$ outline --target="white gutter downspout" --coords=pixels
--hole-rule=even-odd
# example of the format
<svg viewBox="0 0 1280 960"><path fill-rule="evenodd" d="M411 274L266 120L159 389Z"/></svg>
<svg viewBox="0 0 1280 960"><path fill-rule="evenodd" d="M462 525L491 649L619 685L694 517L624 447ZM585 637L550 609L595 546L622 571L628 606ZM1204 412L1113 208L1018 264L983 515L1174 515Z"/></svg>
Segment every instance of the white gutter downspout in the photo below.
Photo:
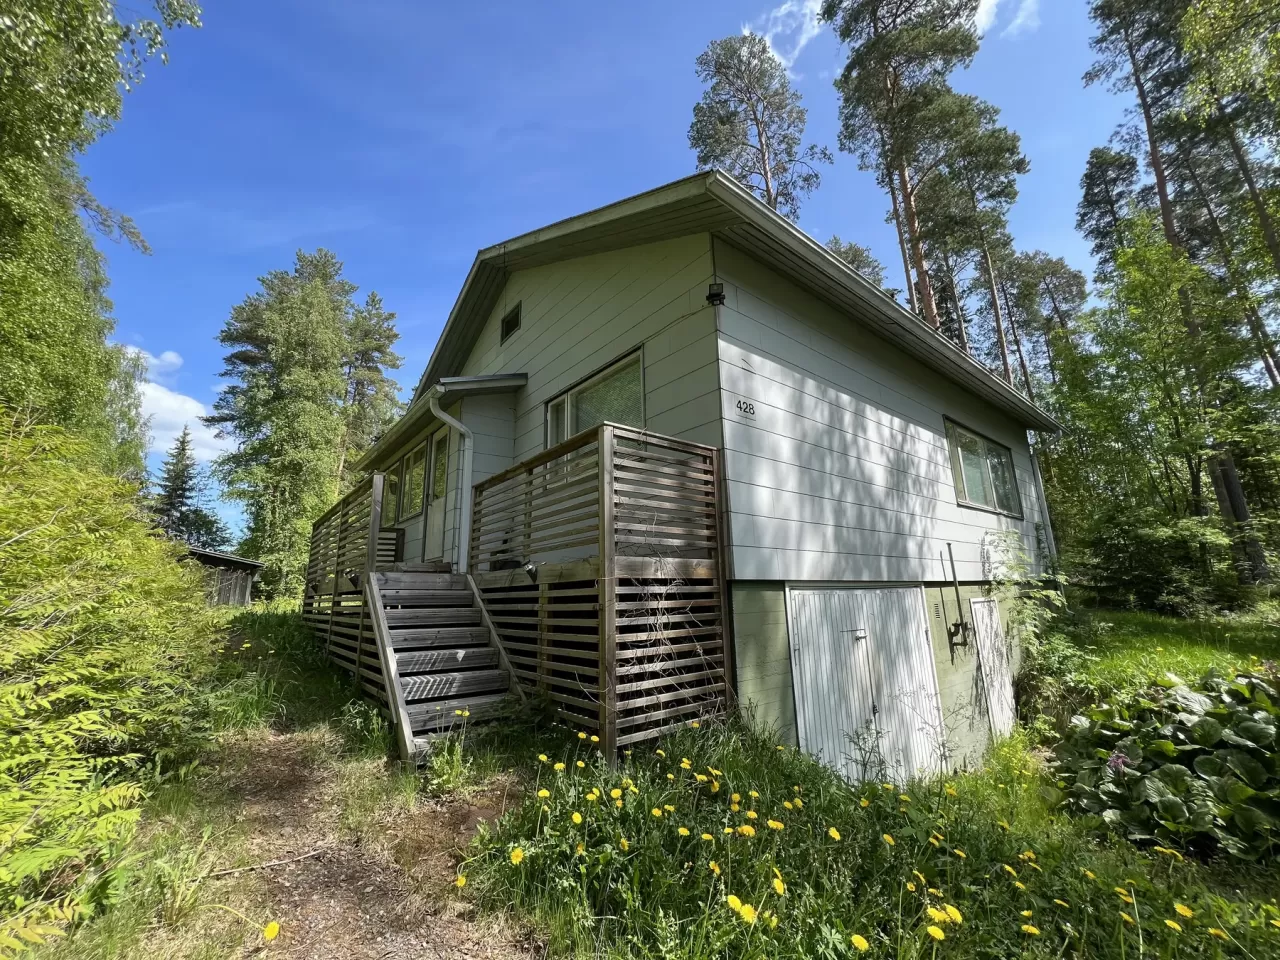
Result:
<svg viewBox="0 0 1280 960"><path fill-rule="evenodd" d="M457 539L455 546L456 568L458 573L465 574L469 573L469 551L472 521L472 485L474 440L472 431L461 422L443 411L438 403L443 391L438 383L430 388L426 397L429 408L441 422L457 430L461 436L462 479L459 493L460 511Z"/></svg>

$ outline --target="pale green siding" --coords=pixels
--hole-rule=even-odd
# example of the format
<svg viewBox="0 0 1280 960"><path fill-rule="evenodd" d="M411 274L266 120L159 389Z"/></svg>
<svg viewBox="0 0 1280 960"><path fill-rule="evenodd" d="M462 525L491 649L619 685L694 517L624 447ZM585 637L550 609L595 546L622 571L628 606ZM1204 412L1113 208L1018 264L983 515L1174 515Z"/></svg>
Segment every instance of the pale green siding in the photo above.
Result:
<svg viewBox="0 0 1280 960"><path fill-rule="evenodd" d="M738 698L744 714L761 728L774 730L781 744L797 745L797 738L784 586L781 582L738 581L731 584Z"/></svg>

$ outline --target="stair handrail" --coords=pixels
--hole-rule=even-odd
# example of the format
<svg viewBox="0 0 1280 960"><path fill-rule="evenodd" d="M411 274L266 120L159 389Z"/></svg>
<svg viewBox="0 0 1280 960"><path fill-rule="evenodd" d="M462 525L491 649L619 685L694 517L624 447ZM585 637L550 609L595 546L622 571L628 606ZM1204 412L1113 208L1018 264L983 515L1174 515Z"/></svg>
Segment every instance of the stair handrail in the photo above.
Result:
<svg viewBox="0 0 1280 960"><path fill-rule="evenodd" d="M414 753L412 728L404 696L394 649L390 641L390 633L387 623L377 574L372 572L364 578L365 602L370 611L375 639L379 654L389 711L392 712L400 759L407 763L412 761Z"/></svg>
<svg viewBox="0 0 1280 960"><path fill-rule="evenodd" d="M501 641L495 625L485 605L483 597L473 576L467 571L466 580L482 618L482 622L488 631L490 643L496 650L500 665L507 673L509 687L515 691L522 703L527 701L527 696L517 678L505 648Z"/></svg>

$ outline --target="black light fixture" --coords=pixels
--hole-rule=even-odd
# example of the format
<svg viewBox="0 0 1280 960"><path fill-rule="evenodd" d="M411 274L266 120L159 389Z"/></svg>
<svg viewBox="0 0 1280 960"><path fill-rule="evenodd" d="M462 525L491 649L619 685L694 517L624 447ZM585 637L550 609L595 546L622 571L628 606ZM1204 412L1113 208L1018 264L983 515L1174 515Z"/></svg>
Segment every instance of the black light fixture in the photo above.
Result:
<svg viewBox="0 0 1280 960"><path fill-rule="evenodd" d="M725 301L724 283L716 282L709 284L706 300L710 305L723 305Z"/></svg>
<svg viewBox="0 0 1280 960"><path fill-rule="evenodd" d="M529 578L532 583L536 583L538 579L538 573L537 568L534 563L530 561L525 563L522 568L524 572Z"/></svg>

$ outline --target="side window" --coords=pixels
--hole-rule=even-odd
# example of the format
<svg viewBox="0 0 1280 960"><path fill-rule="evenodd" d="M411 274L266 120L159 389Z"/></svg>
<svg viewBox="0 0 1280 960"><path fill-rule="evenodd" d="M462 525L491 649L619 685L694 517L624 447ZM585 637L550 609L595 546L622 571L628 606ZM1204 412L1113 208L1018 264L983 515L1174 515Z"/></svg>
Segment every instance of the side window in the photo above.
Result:
<svg viewBox="0 0 1280 960"><path fill-rule="evenodd" d="M641 355L637 352L554 399L547 406L547 439L549 447L607 421L641 428L645 427Z"/></svg>
<svg viewBox="0 0 1280 960"><path fill-rule="evenodd" d="M501 331L500 342L504 343L521 328L521 304L517 303L515 307L502 318L501 325Z"/></svg>
<svg viewBox="0 0 1280 960"><path fill-rule="evenodd" d="M399 461L385 473L384 481L382 507L382 524L384 528L394 527L399 518L398 510L399 504L400 478L403 462Z"/></svg>
<svg viewBox="0 0 1280 960"><path fill-rule="evenodd" d="M958 503L1021 517L1022 511L1011 451L1002 445L947 420L946 430Z"/></svg>
<svg viewBox="0 0 1280 960"><path fill-rule="evenodd" d="M415 516L422 512L425 488L426 446L423 445L412 452L406 459L403 486L403 496L400 512L401 520Z"/></svg>

